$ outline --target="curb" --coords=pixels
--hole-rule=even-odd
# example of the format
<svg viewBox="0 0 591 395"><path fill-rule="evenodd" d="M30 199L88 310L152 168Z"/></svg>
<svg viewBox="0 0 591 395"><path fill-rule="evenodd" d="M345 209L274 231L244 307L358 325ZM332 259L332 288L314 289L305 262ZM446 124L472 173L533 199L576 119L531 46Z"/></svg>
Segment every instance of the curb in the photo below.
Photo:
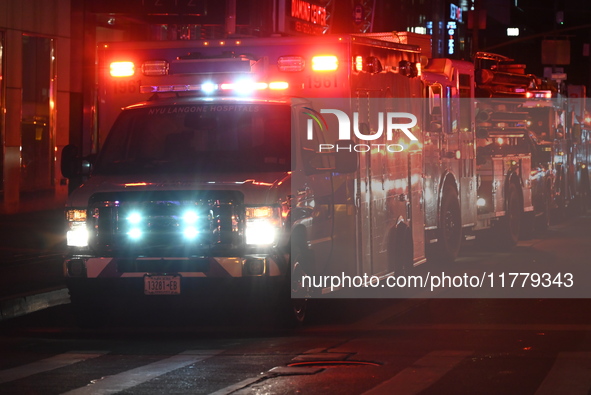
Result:
<svg viewBox="0 0 591 395"><path fill-rule="evenodd" d="M35 312L46 308L60 305L70 303L69 293L67 288L59 288L33 294L18 295L0 300L0 321L2 321Z"/></svg>

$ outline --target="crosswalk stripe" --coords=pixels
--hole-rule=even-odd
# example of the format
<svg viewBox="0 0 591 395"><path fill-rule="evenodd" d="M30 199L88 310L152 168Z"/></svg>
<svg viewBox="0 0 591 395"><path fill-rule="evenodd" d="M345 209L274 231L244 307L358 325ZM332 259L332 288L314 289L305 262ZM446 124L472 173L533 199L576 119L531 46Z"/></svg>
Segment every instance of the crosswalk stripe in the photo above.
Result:
<svg viewBox="0 0 591 395"><path fill-rule="evenodd" d="M591 388L591 352L564 352L558 354L553 366L544 380L534 395L550 395L559 393L565 395L588 395Z"/></svg>
<svg viewBox="0 0 591 395"><path fill-rule="evenodd" d="M257 377L251 377L216 391L209 395L228 395L233 393L238 395L238 391L252 384L264 379L268 376L259 376Z"/></svg>
<svg viewBox="0 0 591 395"><path fill-rule="evenodd" d="M108 351L71 351L24 365L0 371L0 383L4 383L24 378L36 374L56 369L89 359L98 357L108 353Z"/></svg>
<svg viewBox="0 0 591 395"><path fill-rule="evenodd" d="M398 395L414 395L424 390L440 379L463 360L474 353L470 351L454 351L440 350L431 352L422 358L414 362L413 365L403 370L391 378L366 392L362 395L389 395L394 393Z"/></svg>
<svg viewBox="0 0 591 395"><path fill-rule="evenodd" d="M78 388L67 392L61 395L99 395L110 394L125 390L148 381L157 377L175 370L209 358L222 352L222 350L189 350L168 358L151 363L146 365L97 380L87 386Z"/></svg>

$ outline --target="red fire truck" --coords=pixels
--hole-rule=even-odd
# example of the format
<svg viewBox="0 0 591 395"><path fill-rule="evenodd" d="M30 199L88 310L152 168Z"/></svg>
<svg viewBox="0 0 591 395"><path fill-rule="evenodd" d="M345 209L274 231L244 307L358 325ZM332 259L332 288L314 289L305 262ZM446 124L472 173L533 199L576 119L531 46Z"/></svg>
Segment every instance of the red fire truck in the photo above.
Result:
<svg viewBox="0 0 591 395"><path fill-rule="evenodd" d="M520 183L515 183L517 191L522 184L520 194L524 212L529 213L524 224L528 227L545 228L551 220L557 221L563 219L566 208L576 214L579 208L585 210L588 201L589 179L587 170L588 158L586 154L589 144L584 133L585 91L579 87L572 87L573 91L577 90L576 97L568 99L557 84L543 80L533 75L525 73L525 65L515 64L513 60L499 55L478 52L476 58L481 65L489 61L489 67L479 69L477 81L477 95L492 98L490 108L479 108L477 134L480 148L484 137L490 138L492 155L510 164L508 175L515 167L517 177L521 178ZM513 233L512 240L517 241L518 219L525 216L515 214L513 231L506 229L506 234ZM481 151L478 157L480 164L489 160L489 152ZM484 185L484 175L490 175L484 168L479 166L480 186ZM479 210L487 202L479 200ZM500 166L497 174L504 174ZM510 197L505 196L506 203Z"/></svg>
<svg viewBox="0 0 591 395"><path fill-rule="evenodd" d="M421 121L423 85L420 77L420 48L362 35L266 38L187 42L112 43L99 46L99 132L101 149L87 181L70 195L66 210L68 255L63 266L72 300L81 315L95 316L95 307L109 300L153 300L178 295L197 300L217 294L232 295L240 286L250 292L261 291L269 302L288 300L295 321L304 319L306 297L310 296L300 281L303 275L365 275L377 280L391 272L424 262L424 207ZM63 157L65 175L78 175L84 167L69 147ZM356 132L350 140L342 138L337 109L352 116ZM295 299L290 301L290 288Z"/></svg>
<svg viewBox="0 0 591 395"><path fill-rule="evenodd" d="M531 224L535 213L532 192L541 181L533 173L532 158L533 150L527 127L528 114L522 108L525 92L529 89L535 88L535 78L524 73L524 66L511 63L511 59L495 54L478 52L475 56L477 111L476 119L478 194L477 202L479 221L478 229L492 227L495 241L512 248L517 242L525 224Z"/></svg>
<svg viewBox="0 0 591 395"><path fill-rule="evenodd" d="M453 187L446 187L460 197L460 215L455 215L463 230L465 238L472 238L479 233L488 241L494 241L499 245L510 248L516 244L520 234L523 220L534 215L534 206L532 200L532 185L537 183L531 178L532 160L532 150L527 134L527 113L521 110L523 91L531 81L531 77L499 66L500 62L508 60L501 55L478 53L474 63L447 59L432 59L425 71L429 101L429 116L431 120L430 136L434 143L429 153L429 145L425 143L426 166L438 170L425 172L433 176L433 180L427 180L425 190L431 189L444 203L445 187L440 187L449 181ZM427 232L433 227L443 229L447 226L439 216L446 212L432 207L426 218ZM428 237L435 246L441 242L439 237Z"/></svg>

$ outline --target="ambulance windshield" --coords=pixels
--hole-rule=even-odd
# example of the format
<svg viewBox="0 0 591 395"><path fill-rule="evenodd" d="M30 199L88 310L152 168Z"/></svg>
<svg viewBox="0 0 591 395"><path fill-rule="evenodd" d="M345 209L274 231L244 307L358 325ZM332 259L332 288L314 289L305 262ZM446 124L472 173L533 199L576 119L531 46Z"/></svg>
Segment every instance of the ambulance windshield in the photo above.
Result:
<svg viewBox="0 0 591 395"><path fill-rule="evenodd" d="M152 107L127 110L122 113L114 125L99 156L95 170L97 174L114 174L168 172L265 172L289 171L291 166L290 155L290 109L288 105L276 104L228 104L201 103L197 104Z"/></svg>

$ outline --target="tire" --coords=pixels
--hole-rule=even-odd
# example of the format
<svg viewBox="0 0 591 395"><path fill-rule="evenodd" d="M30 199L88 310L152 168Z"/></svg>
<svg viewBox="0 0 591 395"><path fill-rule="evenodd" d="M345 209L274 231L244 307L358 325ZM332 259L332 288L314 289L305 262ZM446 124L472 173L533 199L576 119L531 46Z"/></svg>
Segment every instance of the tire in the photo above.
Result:
<svg viewBox="0 0 591 395"><path fill-rule="evenodd" d="M440 263L447 264L454 262L459 253L461 245L462 239L461 211L457 192L453 187L446 185L443 190L442 199L439 216L439 225L437 241L435 248L434 260Z"/></svg>
<svg viewBox="0 0 591 395"><path fill-rule="evenodd" d="M302 283L302 276L306 275L310 275L310 254L308 250L299 243L292 245L289 255L289 262L287 269L289 274L286 277L287 281L277 306L278 311L275 314L279 326L286 328L291 328L303 325L307 317L310 293L310 290L304 287Z"/></svg>
<svg viewBox="0 0 591 395"><path fill-rule="evenodd" d="M303 269L301 263L297 262L294 262L291 267L290 286L291 295L290 296L291 301L290 305L290 309L288 313L291 317L288 317L293 325L301 325L304 323L308 309L308 304L309 290L304 288L301 280L302 276L307 274ZM298 296L303 296L300 298L296 297Z"/></svg>
<svg viewBox="0 0 591 395"><path fill-rule="evenodd" d="M512 249L518 242L521 229L521 224L523 216L522 199L517 187L514 182L509 184L506 196L506 212L504 217L500 221L500 225L497 229L496 235L499 242L499 246L504 249Z"/></svg>

